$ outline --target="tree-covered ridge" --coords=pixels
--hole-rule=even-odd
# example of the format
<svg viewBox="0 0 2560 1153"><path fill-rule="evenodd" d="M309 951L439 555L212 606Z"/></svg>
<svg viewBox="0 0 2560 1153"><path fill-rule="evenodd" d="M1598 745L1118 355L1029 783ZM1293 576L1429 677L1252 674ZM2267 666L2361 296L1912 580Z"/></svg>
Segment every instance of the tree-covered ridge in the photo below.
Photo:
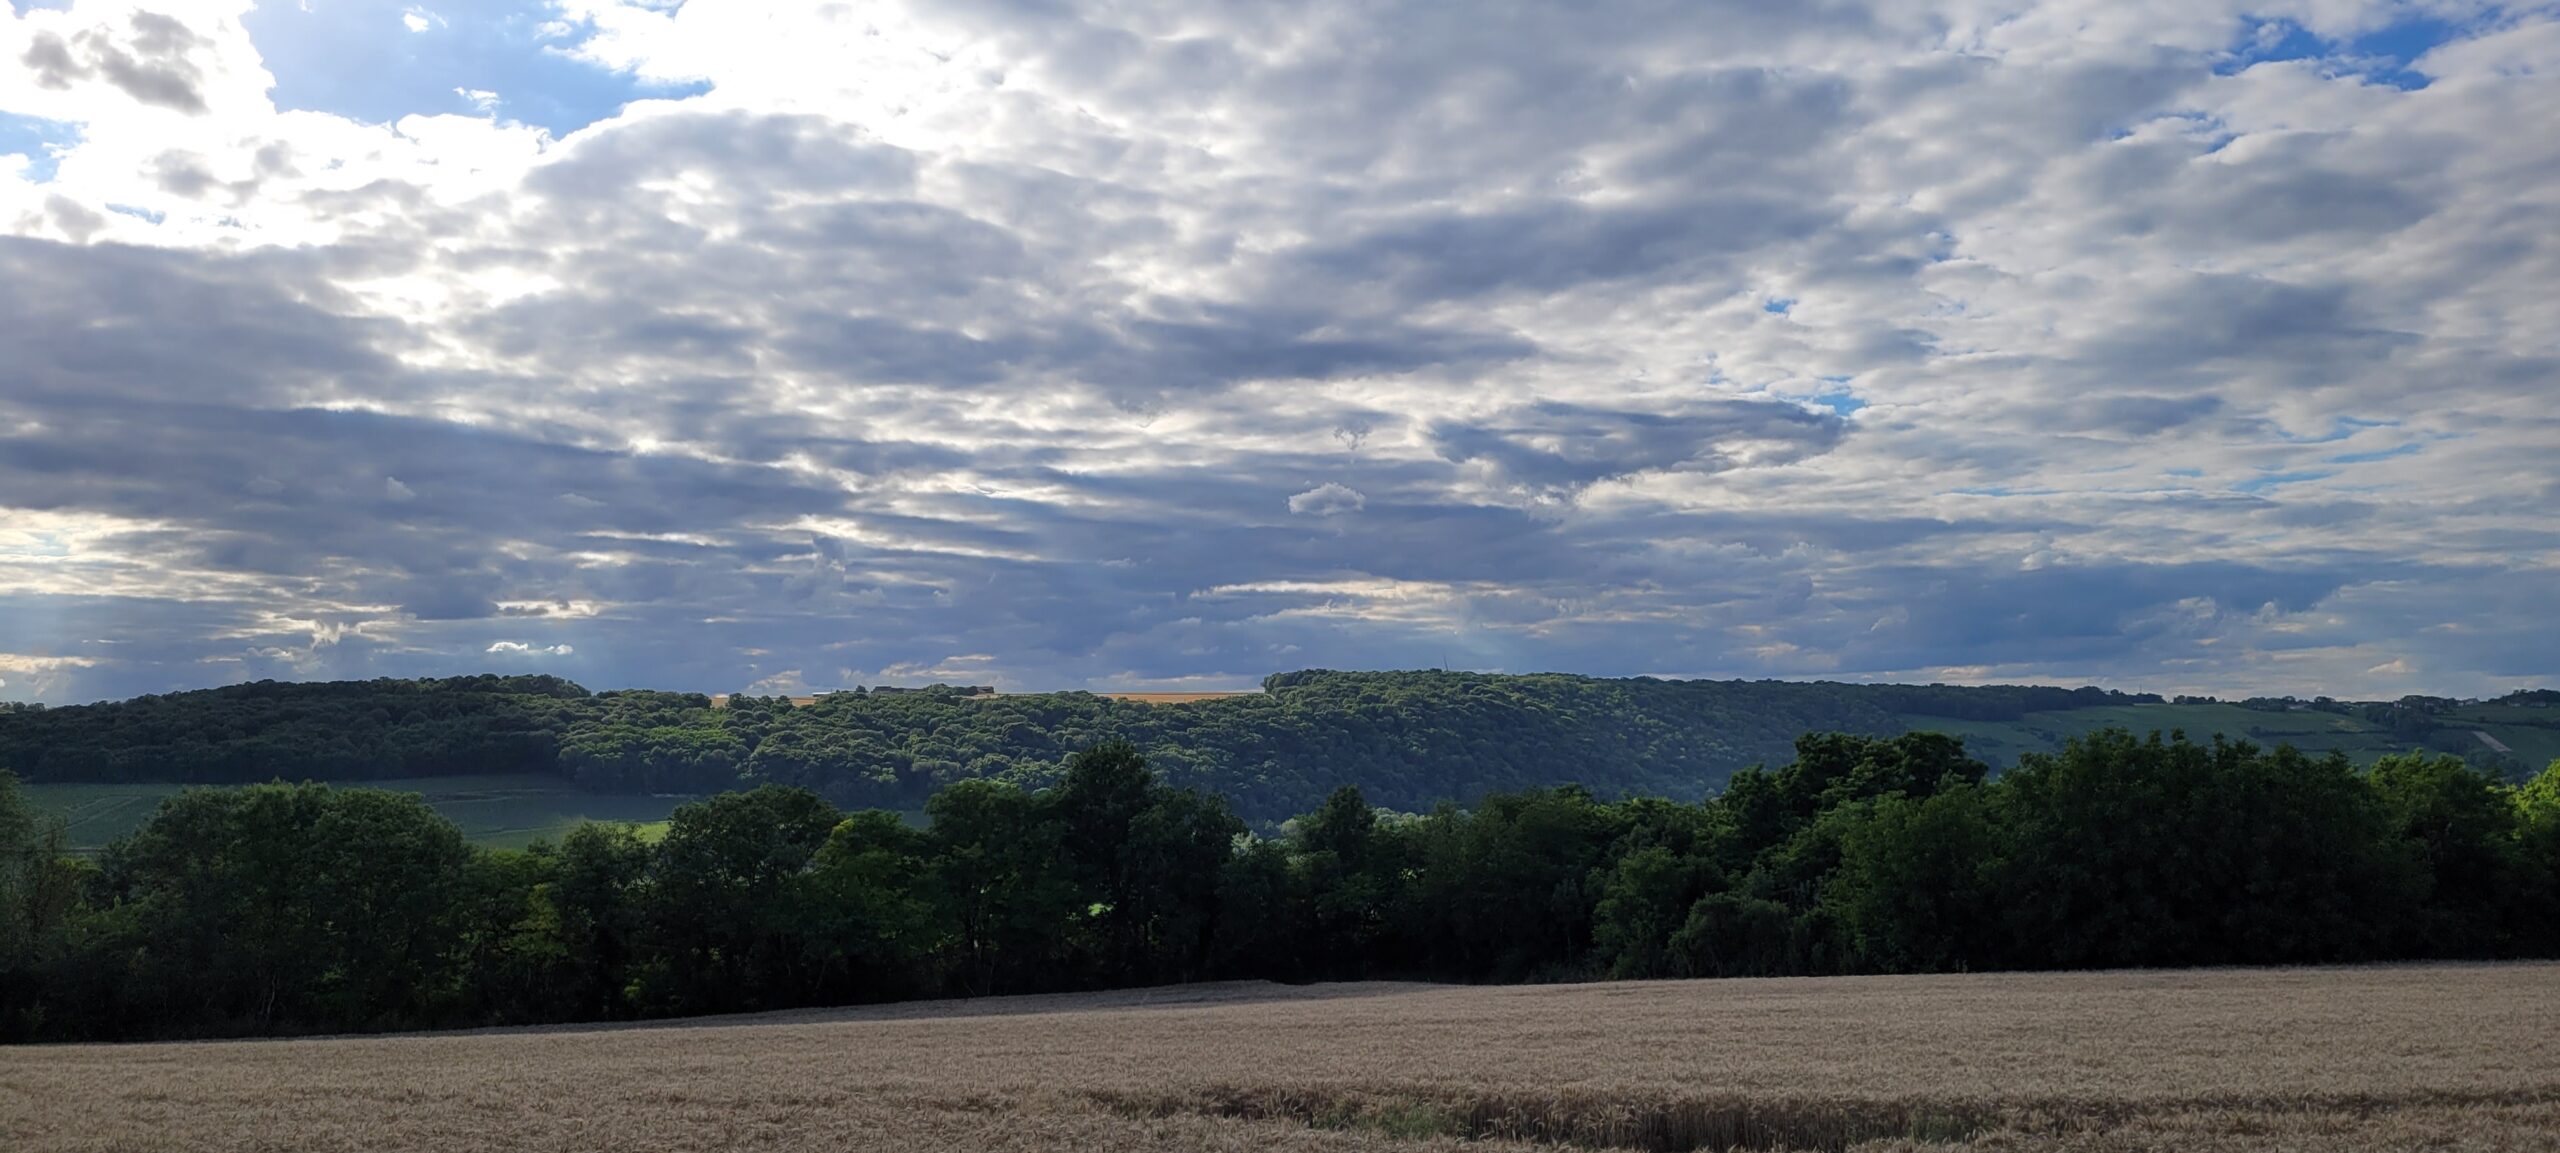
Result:
<svg viewBox="0 0 2560 1153"><path fill-rule="evenodd" d="M2159 698L2086 689L1630 679L1436 672L1363 673L1306 671L1268 677L1265 693L1166 707L1079 693L976 696L946 691L830 694L801 709L778 697L735 696L719 709L703 694L626 691L591 693L559 678L528 677L253 685L0 715L0 761L33 781L344 781L505 772L559 773L600 791L703 793L773 782L808 788L840 806L916 810L942 786L985 777L1036 786L1056 778L1071 751L1114 739L1135 743L1170 781L1221 793L1248 819L1268 823L1305 810L1341 785L1359 784L1382 806L1414 810L1500 791L1582 783L1604 795L1702 796L1747 764L1785 759L1795 734L1816 730L1888 735L1906 730L1910 715L1999 720L2037 711L2156 702Z"/></svg>
<svg viewBox="0 0 2560 1153"><path fill-rule="evenodd" d="M558 741L572 726L598 715L597 699L580 686L557 677L479 675L437 679L296 683L267 681L94 704L0 712L0 765L31 781L163 781L231 783L277 779L354 781L441 775L556 771Z"/></svg>
<svg viewBox="0 0 2560 1153"><path fill-rule="evenodd" d="M412 795L311 785L188 790L97 862L67 859L0 772L0 1038L134 1038L595 1020L1236 978L1496 981L2560 956L2560 763L2516 787L2450 757L2393 756L2361 772L2343 758L2114 731L2084 737L1995 778L1955 740L1937 734L1804 736L1782 768L1744 771L1716 798L1603 800L1575 787L1496 793L1472 808L1393 815L1346 787L1269 837L1255 837L1217 795L1167 784L1124 742L1076 753L1049 788L963 780L932 795L925 828L878 810L844 813L807 790L769 785L682 806L655 844L620 826L588 825L527 851L476 849Z"/></svg>
<svg viewBox="0 0 2560 1153"><path fill-rule="evenodd" d="M1133 742L1170 781L1220 793L1250 822L1264 826L1313 807L1338 786L1359 785L1376 804L1409 812L1504 792L1580 783L1602 796L1702 797L1751 764L1785 762L1795 735L1814 730L1884 737L1917 730L1955 732L1996 769L2100 727L2178 730L2323 750L2347 745L2358 762L2425 747L2517 776L2560 753L2560 708L2533 691L2483 703L2423 697L2368 703L2266 697L2228 703L2081 688L1657 680L1435 672L1316 672L1274 674L1262 693L1164 707L1078 692L979 696L948 690L829 694L796 709L783 697L736 696L717 709L706 694L629 690L591 693L557 677L487 677L310 684L261 683L94 705L0 713L0 764L35 782L375 780L500 773L559 775L597 792L701 794L771 783L809 788L839 807L918 811L936 790L962 779L999 779L1035 787L1056 779L1070 752L1114 739ZM2478 738L2486 725L2515 746L2502 753Z"/></svg>

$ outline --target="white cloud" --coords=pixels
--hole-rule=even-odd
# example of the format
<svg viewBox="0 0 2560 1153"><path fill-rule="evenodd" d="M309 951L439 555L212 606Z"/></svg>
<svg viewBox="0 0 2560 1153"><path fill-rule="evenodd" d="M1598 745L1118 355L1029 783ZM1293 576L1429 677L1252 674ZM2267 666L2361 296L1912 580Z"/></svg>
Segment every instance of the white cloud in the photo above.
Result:
<svg viewBox="0 0 2560 1153"><path fill-rule="evenodd" d="M493 655L541 655L564 656L573 655L575 651L571 645L563 643L544 646L514 641L498 641L489 645L483 652Z"/></svg>
<svg viewBox="0 0 2560 1153"><path fill-rule="evenodd" d="M1328 517L1358 512L1366 506L1366 498L1362 493L1338 483L1329 482L1293 495L1288 498L1288 507L1293 514Z"/></svg>
<svg viewBox="0 0 2560 1153"><path fill-rule="evenodd" d="M479 112L381 123L278 109L242 3L186 5L174 30L123 3L0 16L0 86L0 111L76 125L52 180L0 169L2 439L43 445L45 468L0 444L0 510L47 533L0 534L0 629L114 628L167 654L64 670L61 684L137 686L255 644L349 673L449 668L489 654L473 631L494 615L542 616L640 681L731 686L786 668L935 669L951 651L990 654L970 675L1035 683L1259 675L1276 651L1313 664L1428 664L1454 646L1478 667L2083 679L2158 688L2488 691L2548 669L2542 593L2560 572L2549 333L2560 330L2560 139L2513 130L2560 102L2560 19L2516 8L2408 63L2429 83L2404 92L2381 62L2241 59L2280 17L2334 38L2390 27L2410 10L2381 4L1715 6L1638 16L1558 5L1341 4L793 7L572 1L546 33L558 51L645 79L710 83L559 138L497 117L495 92L453 85ZM380 622L313 655L293 621ZM1803 407L1809 396L1862 402L1853 421Z"/></svg>

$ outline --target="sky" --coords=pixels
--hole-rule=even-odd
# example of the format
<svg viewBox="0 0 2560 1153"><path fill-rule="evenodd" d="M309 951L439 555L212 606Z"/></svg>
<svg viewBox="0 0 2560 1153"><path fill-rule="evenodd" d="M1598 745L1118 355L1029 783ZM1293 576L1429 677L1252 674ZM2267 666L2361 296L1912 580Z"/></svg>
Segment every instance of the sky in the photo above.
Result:
<svg viewBox="0 0 2560 1153"><path fill-rule="evenodd" d="M1022 0L764 4L715 0L12 0L0 17L0 699L73 702L257 680L542 671L594 686L766 692L938 681L1035 689L1236 687L1305 667L2080 684L2177 693L2485 696L2560 677L2560 3L1998 1Z"/></svg>

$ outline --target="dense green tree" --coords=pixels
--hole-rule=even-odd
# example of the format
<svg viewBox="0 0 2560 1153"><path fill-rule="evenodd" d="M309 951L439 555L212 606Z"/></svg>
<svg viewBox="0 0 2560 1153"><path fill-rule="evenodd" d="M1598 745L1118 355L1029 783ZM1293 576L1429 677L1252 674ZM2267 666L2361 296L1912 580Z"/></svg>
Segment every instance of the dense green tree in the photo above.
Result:
<svg viewBox="0 0 2560 1153"><path fill-rule="evenodd" d="M1564 788L1490 797L1473 811L1445 809L1413 827L1418 873L1406 889L1412 906L1401 928L1418 935L1418 958L1431 967L1472 979L1516 980L1536 975L1556 975L1579 961L1590 940L1592 915L1599 893L1592 876L1618 831L1609 812L1581 788Z"/></svg>
<svg viewBox="0 0 2560 1153"><path fill-rule="evenodd" d="M413 1026L438 1019L458 993L447 978L466 931L458 916L473 854L456 828L411 794L266 784L236 789L194 789L167 800L149 824L107 854L103 877L116 917L109 963L122 963L136 1003L156 1031L213 1032Z"/></svg>
<svg viewBox="0 0 2560 1153"><path fill-rule="evenodd" d="M1594 961L1610 977L1620 979L1692 976L1690 959L1671 944L1698 902L1722 886L1713 862L1702 856L1684 855L1660 844L1626 852L1608 869L1593 916Z"/></svg>
<svg viewBox="0 0 2560 1153"><path fill-rule="evenodd" d="M656 965L644 996L698 1012L769 1008L794 1002L805 961L781 898L826 843L843 815L807 790L769 785L678 807L651 865L649 931Z"/></svg>
<svg viewBox="0 0 2560 1153"><path fill-rule="evenodd" d="M2508 906L2528 895L2518 828L2522 810L2503 781L2452 756L2412 754L2382 758L2369 772L2371 786L2402 837L2414 848L2426 867L2426 906L2415 927L2419 937L2411 947L2432 956L2494 956L2510 953L2516 944L2508 934L2515 921Z"/></svg>
<svg viewBox="0 0 2560 1153"><path fill-rule="evenodd" d="M469 849L454 828L408 794L278 785L184 793L93 867L66 861L0 774L0 1036L59 1039L473 1025L840 1004L913 996L1110 987L1214 977L1498 980L2333 961L2380 957L2560 955L2560 765L2514 789L2447 756L2392 758L2364 774L2335 757L2110 731L1995 780L1944 738L1808 737L1793 760L1701 803L1648 798L1610 802L1575 787L1501 793L1420 816L1383 814L1345 788L1271 837L1252 837L1219 797L1166 783L1132 745L1098 742L1036 793L1008 780L958 779L925 801L926 827L876 809L847 815L810 791L771 785L682 807L655 845L624 827L591 825L523 851ZM797 714L758 700L738 713L747 732ZM606 707L646 714L664 700L618 698Z"/></svg>
<svg viewBox="0 0 2560 1153"><path fill-rule="evenodd" d="M1842 824L1838 870L1823 885L1822 901L1846 937L1856 968L1883 972L1944 971L1994 966L2008 957L1998 898L2004 839L1987 793L1973 784L1959 784L1922 798L1891 794L1859 807Z"/></svg>
<svg viewBox="0 0 2560 1153"><path fill-rule="evenodd" d="M1377 813L1357 786L1347 784L1335 790L1317 810L1291 823L1291 833L1300 854L1327 854L1345 869L1355 872L1367 868L1377 836Z"/></svg>
<svg viewBox="0 0 2560 1153"><path fill-rule="evenodd" d="M645 940L647 903L656 895L649 887L653 850L628 826L588 822L574 828L555 846L539 843L532 851L552 862L546 880L535 896L543 911L539 922L548 928L563 971L561 1005L579 1019L616 1019L630 1015L628 979Z"/></svg>
<svg viewBox="0 0 2560 1153"><path fill-rule="evenodd" d="M1699 899L1668 944L1682 975L1708 977L1766 976L1805 971L1810 950L1803 938L1807 930L1784 904L1730 893L1715 893Z"/></svg>
<svg viewBox="0 0 2560 1153"><path fill-rule="evenodd" d="M1133 890L1142 883L1131 839L1131 826L1154 800L1155 781L1134 744L1113 740L1070 757L1062 782L1040 795L1042 814L1059 825L1059 842L1072 877L1101 909L1099 919L1115 950L1134 934Z"/></svg>
<svg viewBox="0 0 2560 1153"><path fill-rule="evenodd" d="M1059 987L1069 919L1090 914L1090 904L1079 906L1076 886L1061 865L1061 830L1023 790L1006 782L960 781L936 794L928 804L937 895L949 934L954 991L973 996Z"/></svg>
<svg viewBox="0 0 2560 1153"><path fill-rule="evenodd" d="M1397 917L1394 904L1409 839L1382 832L1377 812L1355 786L1336 789L1318 810L1291 823L1285 858L1294 862L1290 914L1294 924L1288 940L1297 962L1289 971L1320 977L1343 978L1372 974L1383 959L1379 956Z"/></svg>
<svg viewBox="0 0 2560 1153"><path fill-rule="evenodd" d="M1293 873L1293 855L1282 841L1249 837L1220 868L1217 881L1217 902L1210 949L1211 975L1221 979L1254 977L1279 980L1337 977L1314 957L1314 943L1307 938L1306 898L1310 891ZM1346 964L1358 964L1357 957L1344 959Z"/></svg>
<svg viewBox="0 0 2560 1153"><path fill-rule="evenodd" d="M2244 743L2143 739L2116 730L2074 741L2057 757L2031 756L2001 781L2002 820L2009 831L2001 902L2015 941L2032 944L2025 963L2063 967L2274 963L2360 959L2384 954L2421 897L2422 883L2378 798L2342 757L2309 758L2287 747L2266 753Z"/></svg>
<svg viewBox="0 0 2560 1153"><path fill-rule="evenodd" d="M14 774L0 769L0 974L20 972L29 964L38 939L35 896L48 862L58 855L58 833L48 836L45 830L48 822L27 803Z"/></svg>
<svg viewBox="0 0 2560 1153"><path fill-rule="evenodd" d="M1126 862L1125 915L1115 919L1127 935L1119 963L1112 969L1109 984L1153 984L1203 979L1210 970L1213 940L1221 910L1220 874L1246 830L1221 798L1203 792L1158 787L1147 806L1130 823L1124 854Z"/></svg>
<svg viewBox="0 0 2560 1153"><path fill-rule="evenodd" d="M63 856L63 821L30 806L12 773L0 768L0 1041L26 1036L40 1031L43 1007L34 996L38 974L62 959L85 879L81 866Z"/></svg>
<svg viewBox="0 0 2560 1153"><path fill-rule="evenodd" d="M2542 957L2560 955L2560 760L2555 760L2545 770L2515 791L2518 815L2519 897L2512 907L2517 951L2523 955Z"/></svg>
<svg viewBox="0 0 2560 1153"><path fill-rule="evenodd" d="M579 959L559 931L557 912L544 897L556 874L557 861L544 852L498 849L473 854L458 896L458 918L464 930L455 980L462 1013L495 1023L515 1024L550 1020L566 1005L578 1003Z"/></svg>
<svg viewBox="0 0 2560 1153"><path fill-rule="evenodd" d="M1989 773L1986 764L1965 755L1961 743L1940 733L1910 733L1885 739L1840 733L1809 733L1797 739L1795 760L1776 772L1755 768L1737 774L1721 801L1731 831L1722 851L1724 868L1733 873L1764 864L1772 853L1813 860L1812 873L1827 871L1834 859L1829 846L1837 837L1828 831L1805 837L1823 815L1851 803L1889 796L1924 798L1944 789L1979 783ZM1788 884L1790 892L1765 894L1805 905L1812 897L1808 885Z"/></svg>
<svg viewBox="0 0 2560 1153"><path fill-rule="evenodd" d="M785 918L799 928L813 965L820 999L837 1003L888 1000L938 991L929 964L940 941L931 838L921 830L908 826L896 814L873 810L851 814L838 824L787 895Z"/></svg>

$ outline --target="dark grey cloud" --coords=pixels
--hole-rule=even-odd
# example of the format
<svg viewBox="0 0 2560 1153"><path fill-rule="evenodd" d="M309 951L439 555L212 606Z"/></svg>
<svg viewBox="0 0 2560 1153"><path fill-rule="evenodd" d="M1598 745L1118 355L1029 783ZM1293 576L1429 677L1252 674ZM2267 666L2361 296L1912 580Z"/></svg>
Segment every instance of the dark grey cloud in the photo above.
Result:
<svg viewBox="0 0 2560 1153"><path fill-rule="evenodd" d="M1822 210L1776 196L1707 197L1633 208L1594 209L1574 202L1551 202L1521 209L1390 223L1308 252L1298 259L1314 274L1332 281L1387 288L1401 297L1425 300L1475 297L1498 292L1557 293L1588 284L1652 275L1713 276L1724 271L1718 262L1777 241L1805 237L1835 218Z"/></svg>
<svg viewBox="0 0 2560 1153"><path fill-rule="evenodd" d="M37 32L20 61L33 71L37 86L62 91L76 82L96 75L139 103L200 116L209 111L203 91L204 74L190 55L211 45L175 16L146 11L133 13L128 27L120 37L95 28L66 39L52 32Z"/></svg>
<svg viewBox="0 0 2560 1153"><path fill-rule="evenodd" d="M285 261L256 258L230 261L113 245L77 247L0 236L0 359L14 366L0 403L57 397L84 402L146 404L175 399L207 404L259 404L328 388L332 381L383 374L390 363L372 344L400 326L397 321L330 314L295 300L297 289L333 298L336 291L310 282Z"/></svg>
<svg viewBox="0 0 2560 1153"><path fill-rule="evenodd" d="M2117 432L2128 436L2149 436L2186 426L2214 415L2224 407L2221 398L2207 394L2176 396L2120 394L2100 396L2088 402L2076 404L2066 398L2053 405L2050 418L2054 427Z"/></svg>
<svg viewBox="0 0 2560 1153"><path fill-rule="evenodd" d="M1966 663L2083 662L2102 666L2139 651L2186 616L2161 617L2162 610L2194 601L2200 611L2244 617L2264 609L2298 613L2339 590L2349 579L2337 571L2283 571L2225 562L2154 565L2059 566L2020 570L1906 570L1889 574L1904 596L1890 601L1869 597L1864 603L1887 614L1856 639L1843 638L1857 656L1886 667L1911 667L1946 661L1948 652L1967 655Z"/></svg>
<svg viewBox="0 0 2560 1153"><path fill-rule="evenodd" d="M1570 492L1598 481L1652 471L1719 471L1734 465L1729 449L1737 442L1775 443L1788 459L1825 451L1838 442L1847 426L1841 418L1784 402L1737 400L1675 414L1602 410L1552 401L1503 413L1486 421L1434 423L1429 434L1441 455L1456 462L1484 462L1506 482L1540 490Z"/></svg>

